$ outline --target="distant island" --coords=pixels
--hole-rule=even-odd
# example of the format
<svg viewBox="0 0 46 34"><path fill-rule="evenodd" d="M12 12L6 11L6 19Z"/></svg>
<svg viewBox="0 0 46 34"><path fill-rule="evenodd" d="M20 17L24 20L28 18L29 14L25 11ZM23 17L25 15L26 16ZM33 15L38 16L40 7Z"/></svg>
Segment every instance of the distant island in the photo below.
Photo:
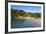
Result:
<svg viewBox="0 0 46 34"><path fill-rule="evenodd" d="M41 18L41 13L38 13L26 12L23 10L11 9L11 18L22 19L28 19L37 18Z"/></svg>

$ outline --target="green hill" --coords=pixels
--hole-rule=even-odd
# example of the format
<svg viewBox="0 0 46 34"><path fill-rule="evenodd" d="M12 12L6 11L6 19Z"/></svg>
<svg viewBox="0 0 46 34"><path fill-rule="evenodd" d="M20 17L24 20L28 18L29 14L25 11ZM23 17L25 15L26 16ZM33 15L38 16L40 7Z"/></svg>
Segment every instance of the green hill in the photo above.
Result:
<svg viewBox="0 0 46 34"><path fill-rule="evenodd" d="M23 10L11 9L11 16L12 18L21 16L24 17L32 17L37 18L41 18L41 13L33 13L29 12L31 13L27 12L23 11Z"/></svg>

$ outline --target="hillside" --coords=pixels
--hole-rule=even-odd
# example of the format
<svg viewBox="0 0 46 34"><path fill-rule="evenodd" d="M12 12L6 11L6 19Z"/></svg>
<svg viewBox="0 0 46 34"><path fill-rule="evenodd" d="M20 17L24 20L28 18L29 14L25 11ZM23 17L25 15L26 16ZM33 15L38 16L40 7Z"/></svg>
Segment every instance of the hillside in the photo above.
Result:
<svg viewBox="0 0 46 34"><path fill-rule="evenodd" d="M29 12L31 13L28 12L28 13L23 10L11 9L11 17L14 18L14 17L17 18L21 18L19 17L24 18L30 17L31 19L32 17L36 18L40 18L41 17L41 13L33 13Z"/></svg>

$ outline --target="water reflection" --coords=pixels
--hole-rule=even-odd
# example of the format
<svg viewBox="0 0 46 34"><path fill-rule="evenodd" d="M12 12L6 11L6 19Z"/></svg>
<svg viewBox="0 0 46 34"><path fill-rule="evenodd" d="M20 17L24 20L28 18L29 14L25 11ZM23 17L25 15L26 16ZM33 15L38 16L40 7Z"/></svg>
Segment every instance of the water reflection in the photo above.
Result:
<svg viewBox="0 0 46 34"><path fill-rule="evenodd" d="M41 25L36 22L32 21L34 20L28 19L12 19L11 22L11 28L22 28L33 27L40 27Z"/></svg>

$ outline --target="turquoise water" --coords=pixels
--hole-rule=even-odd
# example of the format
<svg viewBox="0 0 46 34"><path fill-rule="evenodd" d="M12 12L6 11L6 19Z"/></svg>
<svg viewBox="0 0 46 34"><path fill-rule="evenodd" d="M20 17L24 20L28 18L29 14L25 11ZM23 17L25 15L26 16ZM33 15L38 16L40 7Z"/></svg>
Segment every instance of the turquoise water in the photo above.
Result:
<svg viewBox="0 0 46 34"><path fill-rule="evenodd" d="M32 21L34 20L28 19L12 19L11 22L11 28L27 28L36 27L40 27L41 25L36 22Z"/></svg>

